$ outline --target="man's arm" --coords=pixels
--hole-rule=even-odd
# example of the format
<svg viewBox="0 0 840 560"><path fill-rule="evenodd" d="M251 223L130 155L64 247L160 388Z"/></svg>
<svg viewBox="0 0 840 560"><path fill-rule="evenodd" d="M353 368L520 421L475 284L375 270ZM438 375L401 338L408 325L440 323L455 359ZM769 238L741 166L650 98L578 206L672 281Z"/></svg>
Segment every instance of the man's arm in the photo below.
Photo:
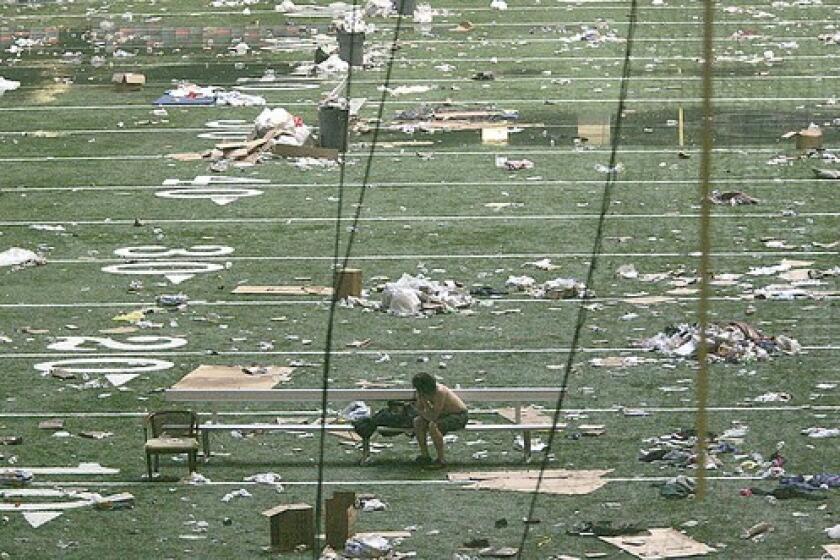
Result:
<svg viewBox="0 0 840 560"><path fill-rule="evenodd" d="M431 398L417 393L417 406L418 414L429 422L434 422L440 417L443 401L439 390Z"/></svg>

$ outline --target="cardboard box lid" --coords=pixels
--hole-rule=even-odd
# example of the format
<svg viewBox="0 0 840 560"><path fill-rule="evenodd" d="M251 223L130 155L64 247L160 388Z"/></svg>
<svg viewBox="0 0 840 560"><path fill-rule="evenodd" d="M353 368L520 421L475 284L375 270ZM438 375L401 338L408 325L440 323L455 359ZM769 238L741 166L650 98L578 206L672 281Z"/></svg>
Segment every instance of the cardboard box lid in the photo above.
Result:
<svg viewBox="0 0 840 560"><path fill-rule="evenodd" d="M113 74L112 78L112 82L116 83L132 85L144 85L146 81L146 78L144 74L137 73L123 72L118 72Z"/></svg>
<svg viewBox="0 0 840 560"><path fill-rule="evenodd" d="M264 511L261 514L266 517L272 517L290 511L304 511L314 509L310 505L303 503L295 503L293 504L282 504Z"/></svg>

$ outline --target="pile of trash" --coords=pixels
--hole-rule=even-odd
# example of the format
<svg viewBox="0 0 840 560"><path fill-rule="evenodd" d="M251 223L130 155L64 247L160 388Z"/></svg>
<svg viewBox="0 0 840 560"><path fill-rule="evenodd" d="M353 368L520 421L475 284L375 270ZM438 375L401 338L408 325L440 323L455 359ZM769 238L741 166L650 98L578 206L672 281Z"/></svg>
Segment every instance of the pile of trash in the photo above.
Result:
<svg viewBox="0 0 840 560"><path fill-rule="evenodd" d="M16 270L32 266L36 266L46 264L45 258L31 251L17 247L13 247L0 253L0 267L5 267L9 266Z"/></svg>
<svg viewBox="0 0 840 560"><path fill-rule="evenodd" d="M389 129L410 133L417 131L427 132L467 130L478 130L482 128L496 126L506 123L511 123L519 119L519 112L515 110L499 109L491 105L473 105L427 104L423 103L399 112L395 115L396 124L389 125Z"/></svg>
<svg viewBox="0 0 840 560"><path fill-rule="evenodd" d="M214 86L201 86L188 82L180 82L172 89L166 91L164 95L154 101L153 105L227 105L236 107L251 106L262 106L266 104L266 99L260 96L245 94L237 90L226 91L222 88Z"/></svg>
<svg viewBox="0 0 840 560"><path fill-rule="evenodd" d="M818 39L828 45L840 45L840 31L830 34L819 34Z"/></svg>
<svg viewBox="0 0 840 560"><path fill-rule="evenodd" d="M275 145L293 146L302 147L310 138L311 130L300 117L292 115L283 108L266 108L255 118L254 127L247 141L223 142L216 144L214 148L203 152L171 154L171 158L181 161L191 161L206 159L214 162L211 168L215 171L223 171L231 164L238 166L249 166L261 162Z"/></svg>
<svg viewBox="0 0 840 560"><path fill-rule="evenodd" d="M509 276L505 284L508 287L512 288L516 291L523 292L533 298L556 299L565 299L584 298L588 296L585 284L571 278L558 278L539 283L533 278L529 276Z"/></svg>
<svg viewBox="0 0 840 560"><path fill-rule="evenodd" d="M516 160L511 160L504 156L496 156L495 163L495 167L510 171L528 170L534 168L534 163L530 160L526 159Z"/></svg>
<svg viewBox="0 0 840 560"><path fill-rule="evenodd" d="M0 96L2 96L5 92L10 91L17 90L20 86L20 82L6 79L2 76L0 76Z"/></svg>
<svg viewBox="0 0 840 560"><path fill-rule="evenodd" d="M345 543L344 556L348 558L382 558L389 554L393 548L388 540L378 535L358 535L349 538Z"/></svg>
<svg viewBox="0 0 840 560"><path fill-rule="evenodd" d="M779 478L779 485L771 490L754 487L745 488L740 491L740 495L745 497L756 496L771 496L776 499L789 499L798 498L816 500L828 500L828 490L840 488L840 474L832 473L818 473L811 475L803 475L783 476Z"/></svg>
<svg viewBox="0 0 840 560"><path fill-rule="evenodd" d="M358 9L354 10L350 9L343 14L343 16L334 21L335 27L339 32L352 33L371 33L375 31L375 26L371 24L367 24L364 20L365 15L363 11Z"/></svg>
<svg viewBox="0 0 840 560"><path fill-rule="evenodd" d="M24 469L10 468L12 469L4 469L0 470L0 487L4 486L21 487L29 484L33 481L34 477L32 472Z"/></svg>
<svg viewBox="0 0 840 560"><path fill-rule="evenodd" d="M717 190L713 190L711 193L709 198L712 203L718 205L729 205L733 206L740 205L745 205L758 204L759 200L752 197L743 192L738 191L726 192L721 192Z"/></svg>
<svg viewBox="0 0 840 560"><path fill-rule="evenodd" d="M725 324L712 323L707 327L706 337L710 361L724 361L738 363L767 359L771 356L780 354L795 355L801 351L801 346L798 341L784 335L772 337L766 335L746 322L735 321ZM665 355L683 358L696 358L700 338L698 325L685 323L669 327L652 337L640 341L637 346L661 353Z"/></svg>
<svg viewBox="0 0 840 560"><path fill-rule="evenodd" d="M314 65L315 72L314 73L318 75L330 75L347 73L350 64L340 58L339 54L333 53L320 63Z"/></svg>
<svg viewBox="0 0 840 560"><path fill-rule="evenodd" d="M471 306L475 301L466 289L460 284L452 280L445 280L440 282L426 278L422 274L415 277L404 273L397 281L384 284L379 309L395 315L404 317L422 315L432 315L440 313L453 313Z"/></svg>
<svg viewBox="0 0 840 560"><path fill-rule="evenodd" d="M593 46L609 42L621 42L622 40L614 31L610 30L609 23L604 20L598 20L594 26L582 26L580 33L574 35L571 40L578 41L584 41Z"/></svg>
<svg viewBox="0 0 840 560"><path fill-rule="evenodd" d="M746 452L739 448L749 431L749 427L736 422L733 426L720 434L708 433L706 437L707 449L704 469L709 470L719 470L724 468L723 457L730 457L736 464L731 464L727 471L740 474L746 472L753 473L764 478L777 478L784 475L785 459L777 448L767 460L758 452ZM697 445L698 441L697 432L693 429L682 429L674 432L642 440L645 446L640 450L638 458L641 462L666 465L684 469L694 469L698 468Z"/></svg>
<svg viewBox="0 0 840 560"><path fill-rule="evenodd" d="M365 6L365 14L369 17L388 17L396 13L395 4L392 0L369 0Z"/></svg>

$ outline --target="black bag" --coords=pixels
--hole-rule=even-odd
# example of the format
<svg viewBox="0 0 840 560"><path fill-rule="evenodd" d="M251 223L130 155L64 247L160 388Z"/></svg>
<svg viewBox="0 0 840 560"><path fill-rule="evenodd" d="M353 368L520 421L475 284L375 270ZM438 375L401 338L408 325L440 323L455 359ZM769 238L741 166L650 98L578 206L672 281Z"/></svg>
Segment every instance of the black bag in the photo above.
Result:
<svg viewBox="0 0 840 560"><path fill-rule="evenodd" d="M378 428L386 428L379 431L384 435L396 435L403 432L404 429L412 429L417 412L412 402L408 401L391 400L387 402L386 408L381 409L370 417L353 422L355 432L365 439L369 438L376 432ZM388 428L397 428L397 431L386 429Z"/></svg>

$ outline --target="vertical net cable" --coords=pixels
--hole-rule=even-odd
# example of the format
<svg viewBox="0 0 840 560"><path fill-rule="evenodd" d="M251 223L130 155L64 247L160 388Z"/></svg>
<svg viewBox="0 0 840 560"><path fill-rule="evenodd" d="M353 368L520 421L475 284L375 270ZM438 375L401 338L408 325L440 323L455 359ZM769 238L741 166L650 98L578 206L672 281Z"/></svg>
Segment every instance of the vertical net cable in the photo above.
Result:
<svg viewBox="0 0 840 560"><path fill-rule="evenodd" d="M323 495L324 464L326 435L324 427L327 420L328 390L329 384L330 355L332 350L333 320L336 303L339 274L339 262L344 190L346 175L346 155L349 132L349 117L341 149L337 199L337 203L333 260L332 282L333 292L329 313L327 330L325 338L324 363L321 391L321 414L320 418L321 426L318 453L317 480L315 503L315 546L313 550L313 559L317 560L320 556L320 542ZM355 41L350 41L348 70L345 89L345 96L349 104L353 75L353 64ZM351 8L354 17L358 6L358 0L353 0ZM324 133L319 130L319 135Z"/></svg>
<svg viewBox="0 0 840 560"><path fill-rule="evenodd" d="M699 226L700 261L699 266L699 292L698 313L699 341L697 355L699 366L696 382L696 398L697 412L695 422L697 437L697 478L696 497L702 500L706 492L707 426L707 409L709 376L707 336L709 301L709 295L711 207L710 192L711 160L713 145L713 110L712 106L713 88L713 66L714 62L713 43L714 0L704 0L702 88L702 109L703 115L701 156L699 174L700 215Z"/></svg>
<svg viewBox="0 0 840 560"><path fill-rule="evenodd" d="M587 294L591 291L594 284L594 278L602 248L605 219L611 203L613 187L617 179L617 154L621 139L626 101L631 73L631 56L638 14L637 0L632 0L629 17L629 24L624 55L614 135L612 136L609 164L590 261L585 283ZM533 517L551 452L568 387L568 382L579 344L582 328L588 316L586 300L582 298L578 306L574 331L564 369L558 397L556 403L550 431L534 489L532 493L516 558L522 560L530 529L530 521Z"/></svg>
<svg viewBox="0 0 840 560"><path fill-rule="evenodd" d="M321 394L321 424L319 444L315 515L316 537L316 546L313 550L313 560L320 557L320 544L317 539L321 531L321 525L323 494L326 429L329 380L335 323L335 313L338 305L339 271L347 267L354 242L372 168L373 157L377 144L384 111L385 101L389 91L399 35L402 27L403 15L399 13L388 53L388 60L386 64L386 73L371 142L353 218L348 234L346 249L339 263L344 183L345 179L345 157L342 158L339 182L339 205L336 222L333 267L333 293L330 304L325 342ZM351 85L352 63L348 68L347 93L348 102ZM353 44L352 40L348 58L353 59Z"/></svg>

